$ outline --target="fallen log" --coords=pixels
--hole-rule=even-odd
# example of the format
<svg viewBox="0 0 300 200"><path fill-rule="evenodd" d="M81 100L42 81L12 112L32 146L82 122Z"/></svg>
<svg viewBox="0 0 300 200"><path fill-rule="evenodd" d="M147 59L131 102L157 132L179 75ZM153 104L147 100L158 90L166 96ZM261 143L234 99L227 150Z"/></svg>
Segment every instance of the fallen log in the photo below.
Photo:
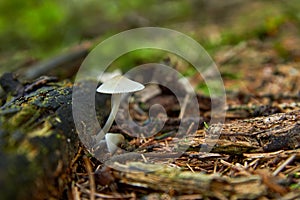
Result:
<svg viewBox="0 0 300 200"><path fill-rule="evenodd" d="M21 84L9 74L5 74L5 80L1 83L7 86L5 88L6 95L3 99L3 104L0 109L0 154L1 158L0 167L0 188L1 198L6 199L38 199L61 198L65 195L72 180L73 175L69 169L72 160L80 147L80 142L77 134L75 130L72 115L72 83L68 81L58 82L54 79L47 77L42 77L30 83ZM110 109L102 109L104 111Z"/></svg>
<svg viewBox="0 0 300 200"><path fill-rule="evenodd" d="M242 120L236 120L226 124L223 124L219 139L213 150L214 151L220 153L222 152L227 153L236 153L238 154L246 152L271 152L280 150L284 150L295 149L300 147L300 110L284 113L279 113L267 116L253 118ZM209 128L208 133L213 132L217 125L214 125Z"/></svg>
<svg viewBox="0 0 300 200"><path fill-rule="evenodd" d="M232 199L256 199L266 194L267 189L262 182L260 176L252 175L247 177L235 178L222 177L217 174L211 175L182 171L177 168L169 167L157 164L147 164L139 162L131 162L126 164L122 164L115 162L111 173L117 181L123 184L129 185L140 188L157 191L174 195L182 195L199 194L201 198ZM98 177L102 175L98 173Z"/></svg>

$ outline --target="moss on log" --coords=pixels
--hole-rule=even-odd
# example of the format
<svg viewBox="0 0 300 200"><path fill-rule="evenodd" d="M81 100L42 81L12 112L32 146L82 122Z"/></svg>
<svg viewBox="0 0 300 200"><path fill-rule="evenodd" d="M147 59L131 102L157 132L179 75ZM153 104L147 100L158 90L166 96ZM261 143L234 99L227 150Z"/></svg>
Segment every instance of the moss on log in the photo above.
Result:
<svg viewBox="0 0 300 200"><path fill-rule="evenodd" d="M50 77L42 77L31 83L21 84L11 74L6 74L1 79L1 83L5 91L5 95L2 99L3 104L0 110L0 155L1 159L0 166L0 188L1 198L8 199L36 199L61 198L69 185L71 178L71 174L68 168L80 144L77 133L76 133L72 116L72 83L68 81L58 82L54 79Z"/></svg>

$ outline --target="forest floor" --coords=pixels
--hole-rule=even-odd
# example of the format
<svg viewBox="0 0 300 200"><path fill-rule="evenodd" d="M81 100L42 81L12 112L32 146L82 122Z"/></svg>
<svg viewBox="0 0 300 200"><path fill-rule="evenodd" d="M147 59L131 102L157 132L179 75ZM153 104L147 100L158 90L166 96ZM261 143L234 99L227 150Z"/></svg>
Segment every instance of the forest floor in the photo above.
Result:
<svg viewBox="0 0 300 200"><path fill-rule="evenodd" d="M173 132L178 130L180 119L176 117L180 112L176 97L172 94L161 91L145 100L137 101L131 105L131 116L138 121L147 118L148 113L142 113L135 109L142 104L148 109L154 102L164 106L169 117L166 123L167 127L153 136L144 139L131 137L124 127L113 126L110 132L120 132L126 135L126 144L122 147L144 156L139 157L129 154L112 161L105 165L92 158L87 160L83 157L85 150L79 152L75 160L76 166L72 168L77 178L72 188L72 196L80 198L89 198L94 195L98 198L104 198L132 199L136 198L155 199L170 199L174 197L181 199L200 199L204 198L231 199L295 199L300 198L299 186L300 154L300 111L300 58L299 37L297 31L292 31L285 37L279 34L264 41L256 39L244 41L233 46L224 47L216 53L214 58L221 73L227 93L226 100L227 104L224 124L209 124L211 109L210 98L200 93L197 98L202 119L196 132L188 133L184 141ZM220 135L215 145L208 154L200 151L204 144L209 144L206 136L218 130ZM274 40L279 40L287 57L283 58L273 46ZM285 24L281 28L285 30L293 30L293 25ZM189 79L195 82L201 82L201 77L195 76ZM184 152L179 151L181 146L188 147ZM138 162L128 163L131 159ZM174 67L180 63L175 61ZM167 167L158 168L162 164ZM95 177L87 176L95 173Z"/></svg>

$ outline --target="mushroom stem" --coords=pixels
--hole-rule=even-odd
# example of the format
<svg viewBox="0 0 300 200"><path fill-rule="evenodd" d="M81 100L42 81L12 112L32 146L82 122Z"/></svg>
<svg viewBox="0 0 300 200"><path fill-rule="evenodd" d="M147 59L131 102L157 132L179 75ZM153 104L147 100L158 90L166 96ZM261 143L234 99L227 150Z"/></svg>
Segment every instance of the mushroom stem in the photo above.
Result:
<svg viewBox="0 0 300 200"><path fill-rule="evenodd" d="M105 137L105 135L109 130L114 120L117 113L118 109L120 105L121 99L122 94L116 93L117 94L112 94L111 109L111 111L109 117L104 126L97 135L96 138L96 139L98 142Z"/></svg>

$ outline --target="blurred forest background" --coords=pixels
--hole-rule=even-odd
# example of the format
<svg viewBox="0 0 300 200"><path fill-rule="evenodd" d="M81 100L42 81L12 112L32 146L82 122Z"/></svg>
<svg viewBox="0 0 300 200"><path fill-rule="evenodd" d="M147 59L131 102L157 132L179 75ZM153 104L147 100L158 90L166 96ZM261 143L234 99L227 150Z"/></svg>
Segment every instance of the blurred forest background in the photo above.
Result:
<svg viewBox="0 0 300 200"><path fill-rule="evenodd" d="M0 74L9 71L17 71L21 68L32 65L37 62L69 51L89 41L94 45L108 37L125 30L138 27L149 26L165 27L180 31L197 40L210 54L214 58L215 51L227 45L234 45L252 38L257 38L261 40L267 40L277 34L285 34L286 24L291 24L298 32L300 28L300 4L298 0L281 1L277 0L264 1L260 0L233 0L229 1L217 0L206 1L202 0L194 0L184 1L172 0L160 1L156 0L142 1L138 0L122 1L111 0L107 1L85 0L86 1L70 0L63 1L55 0L45 0L41 1L31 0L24 1L20 0L0 0ZM279 36L272 42L274 48L283 58L288 57L288 51ZM149 58L149 54L140 52L122 61L124 65L128 65L137 57L144 59ZM295 45L295 40L287 45Z"/></svg>

